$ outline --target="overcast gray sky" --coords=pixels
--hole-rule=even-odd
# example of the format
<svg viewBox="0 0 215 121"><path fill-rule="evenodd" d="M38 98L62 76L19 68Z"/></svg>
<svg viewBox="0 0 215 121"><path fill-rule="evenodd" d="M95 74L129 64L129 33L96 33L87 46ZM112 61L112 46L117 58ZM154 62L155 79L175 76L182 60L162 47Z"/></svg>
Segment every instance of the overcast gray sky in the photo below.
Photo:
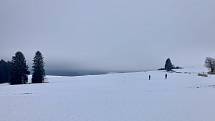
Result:
<svg viewBox="0 0 215 121"><path fill-rule="evenodd" d="M67 69L82 69L115 70L133 70L152 69L157 68L164 64L165 58L170 57L175 65L185 66L202 65L206 56L210 56L215 57L215 5L215 0L0 0L0 58L5 59L10 59L15 52L19 50L25 54L28 61L31 61L36 50L40 50L45 56L47 66L50 68Z"/></svg>

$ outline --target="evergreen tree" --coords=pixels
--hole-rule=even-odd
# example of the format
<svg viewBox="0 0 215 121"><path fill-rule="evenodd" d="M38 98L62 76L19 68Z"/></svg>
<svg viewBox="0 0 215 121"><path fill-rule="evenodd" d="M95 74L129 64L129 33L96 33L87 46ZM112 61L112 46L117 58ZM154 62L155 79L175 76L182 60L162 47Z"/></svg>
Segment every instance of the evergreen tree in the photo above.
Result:
<svg viewBox="0 0 215 121"><path fill-rule="evenodd" d="M23 54L21 54L23 53L19 51L17 52L16 52L15 56L12 57L11 68L11 75L10 84L26 84L28 80L28 74L30 74L30 72L28 70L28 66L27 66L25 58Z"/></svg>
<svg viewBox="0 0 215 121"><path fill-rule="evenodd" d="M44 64L43 57L41 53L42 52L37 51L33 60L33 65L32 69L33 68L32 83L43 83L44 81L45 73Z"/></svg>
<svg viewBox="0 0 215 121"><path fill-rule="evenodd" d="M174 67L169 57L166 61L165 66L165 70L167 71L171 71Z"/></svg>
<svg viewBox="0 0 215 121"><path fill-rule="evenodd" d="M7 71L8 79L7 77L9 83L11 78L11 74L12 70L11 72L12 68L12 62L11 61L7 61ZM29 70L28 73L29 74L30 74Z"/></svg>
<svg viewBox="0 0 215 121"><path fill-rule="evenodd" d="M3 60L1 60L0 63L0 83L4 83L9 82L10 74L10 72L9 63L8 63Z"/></svg>

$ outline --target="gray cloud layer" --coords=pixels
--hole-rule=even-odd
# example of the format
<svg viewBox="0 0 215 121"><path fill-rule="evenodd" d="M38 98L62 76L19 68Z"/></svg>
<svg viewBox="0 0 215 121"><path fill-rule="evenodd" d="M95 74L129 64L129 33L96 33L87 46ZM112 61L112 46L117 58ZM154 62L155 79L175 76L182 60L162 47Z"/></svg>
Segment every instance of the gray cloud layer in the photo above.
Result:
<svg viewBox="0 0 215 121"><path fill-rule="evenodd" d="M46 58L46 63L49 68L55 68L53 67L68 69L72 68L79 69L118 70L135 70L150 69L160 67L164 62L167 57L171 57L175 64L184 66L195 65L202 65L206 56L215 56L215 13L214 0L134 0L2 0L0 3L0 56L4 59L10 59L16 50L21 50L25 54L27 59L30 61L36 50L42 51Z"/></svg>

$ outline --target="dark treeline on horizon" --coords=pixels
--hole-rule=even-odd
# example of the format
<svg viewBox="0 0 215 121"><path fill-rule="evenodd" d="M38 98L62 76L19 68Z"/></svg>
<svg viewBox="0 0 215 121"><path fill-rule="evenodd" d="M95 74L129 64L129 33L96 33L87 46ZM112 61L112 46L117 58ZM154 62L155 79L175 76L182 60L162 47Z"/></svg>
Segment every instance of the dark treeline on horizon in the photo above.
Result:
<svg viewBox="0 0 215 121"><path fill-rule="evenodd" d="M29 67L28 66L24 55L22 52L18 51L19 52L16 52L11 61L8 61L0 60L0 83L8 83L12 85L19 84L24 84L29 83L28 80L28 75L30 75ZM44 83L45 77L46 72L44 68L44 62L42 53L39 51L37 51L33 59L32 74L31 83ZM56 70L48 70L48 74L52 75L63 76L74 76L93 75L97 75L111 73L107 71L92 71L76 70L68 71L60 70L62 71ZM176 66L175 67L170 58L167 58L165 63L164 68L157 69L160 70L166 70L167 72L171 72L175 71L172 69L182 69L182 67ZM214 74L215 74L215 59L210 57L207 57L205 61L205 66L210 70L209 73ZM123 73L132 72L136 72L134 71L119 71L116 73Z"/></svg>
<svg viewBox="0 0 215 121"><path fill-rule="evenodd" d="M22 52L19 51L14 54L16 55L12 57L12 61L7 61L7 62L3 60L0 61L0 83L9 83L13 85L14 84L24 84L28 83L28 76L30 73L29 68L27 64L24 56ZM32 83L43 83L44 81L45 73L44 66L43 57L41 52L37 51L34 58L33 57L32 76L32 80L31 78ZM60 70L62 71L56 70L49 70L46 72L50 75L65 76L74 76L93 75L97 75L110 73L107 71L88 71L80 70L66 71ZM176 67L172 64L170 59L168 58L166 61L164 68L161 68L161 70L171 71L173 69L179 69L179 67ZM120 72L117 73L123 73L132 72L130 71L124 71Z"/></svg>
<svg viewBox="0 0 215 121"><path fill-rule="evenodd" d="M25 57L23 53L19 51L15 53L15 54L12 58L12 60L7 62L3 60L0 61L0 83L10 83L11 85L18 84L24 84L28 83L28 76L30 73L28 66L26 63ZM33 64L32 69L33 73L32 74L32 83L43 83L44 81L45 74L43 57L41 52L37 51L33 60Z"/></svg>

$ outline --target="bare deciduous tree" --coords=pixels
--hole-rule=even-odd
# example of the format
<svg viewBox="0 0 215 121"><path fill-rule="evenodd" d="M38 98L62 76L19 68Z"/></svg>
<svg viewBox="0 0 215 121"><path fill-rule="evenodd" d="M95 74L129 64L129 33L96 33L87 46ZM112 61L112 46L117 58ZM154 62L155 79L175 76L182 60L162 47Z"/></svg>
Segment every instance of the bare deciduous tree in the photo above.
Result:
<svg viewBox="0 0 215 121"><path fill-rule="evenodd" d="M215 59L210 57L207 57L205 61L205 66L210 69L210 71L211 73L215 73L214 70L215 72Z"/></svg>

